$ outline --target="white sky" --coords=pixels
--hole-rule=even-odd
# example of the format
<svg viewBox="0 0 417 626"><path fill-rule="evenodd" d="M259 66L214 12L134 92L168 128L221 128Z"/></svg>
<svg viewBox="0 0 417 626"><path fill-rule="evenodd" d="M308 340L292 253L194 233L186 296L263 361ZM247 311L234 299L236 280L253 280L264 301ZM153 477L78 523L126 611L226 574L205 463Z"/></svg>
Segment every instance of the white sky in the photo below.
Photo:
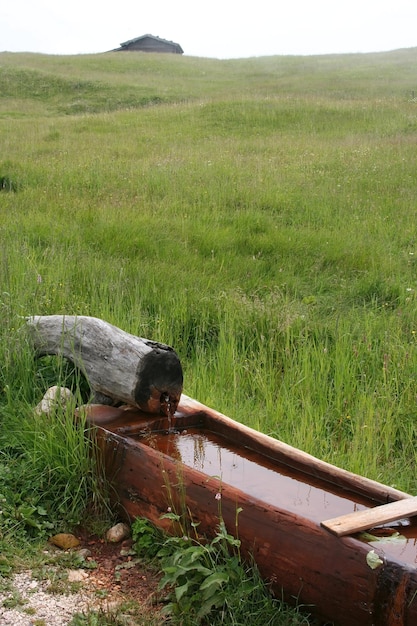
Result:
<svg viewBox="0 0 417 626"><path fill-rule="evenodd" d="M199 0L89 0L3 0L0 9L0 51L20 52L25 51L53 54L72 54L104 52L117 47L121 43L148 33L179 43L186 55L219 58L233 58L276 55L300 55L384 51L417 46L417 0L207 0L203 3Z"/></svg>

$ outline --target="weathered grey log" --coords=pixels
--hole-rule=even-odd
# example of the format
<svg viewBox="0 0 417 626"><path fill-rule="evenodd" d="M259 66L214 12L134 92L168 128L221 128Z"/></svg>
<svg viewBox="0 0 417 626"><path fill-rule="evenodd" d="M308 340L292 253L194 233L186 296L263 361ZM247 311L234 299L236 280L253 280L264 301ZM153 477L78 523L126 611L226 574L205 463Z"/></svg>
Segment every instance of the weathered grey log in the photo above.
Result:
<svg viewBox="0 0 417 626"><path fill-rule="evenodd" d="M175 351L167 345L132 335L98 318L83 316L50 315L29 317L27 321L31 340L38 356L47 355L59 355L71 360L78 369L85 375L92 390L98 395L109 397L115 402L124 402L150 413L173 414L177 407L183 389L183 376L181 364Z"/></svg>

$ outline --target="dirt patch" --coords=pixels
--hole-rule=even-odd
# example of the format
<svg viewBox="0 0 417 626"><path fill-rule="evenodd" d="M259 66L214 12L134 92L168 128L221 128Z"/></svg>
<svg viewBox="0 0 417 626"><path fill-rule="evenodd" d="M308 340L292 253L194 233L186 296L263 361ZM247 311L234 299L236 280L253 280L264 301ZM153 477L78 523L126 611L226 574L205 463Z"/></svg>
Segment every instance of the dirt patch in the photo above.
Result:
<svg viewBox="0 0 417 626"><path fill-rule="evenodd" d="M76 614L87 616L91 611L100 612L117 616L123 616L123 623L131 623L139 626L163 624L165 620L161 614L162 603L158 589L161 573L138 559L132 548L133 540L126 540L117 544L108 542L98 537L76 533L81 543L76 549L66 552L49 544L47 550L47 560L51 557L57 557L57 566L20 571L12 579L3 579L5 583L0 589L0 625L5 626L29 626L35 624L46 626L67 626ZM69 552L84 556L80 567L66 566L59 565L61 555L67 556Z"/></svg>
<svg viewBox="0 0 417 626"><path fill-rule="evenodd" d="M80 549L88 550L89 554L86 558L86 563L94 565L94 569L89 570L88 586L94 588L98 593L101 589L104 595L114 596L136 601L160 609L160 598L158 592L158 586L160 579L160 575L157 571L140 561L134 553L132 547L133 543L131 539L126 540L119 544L111 543L96 537L83 537L81 541Z"/></svg>

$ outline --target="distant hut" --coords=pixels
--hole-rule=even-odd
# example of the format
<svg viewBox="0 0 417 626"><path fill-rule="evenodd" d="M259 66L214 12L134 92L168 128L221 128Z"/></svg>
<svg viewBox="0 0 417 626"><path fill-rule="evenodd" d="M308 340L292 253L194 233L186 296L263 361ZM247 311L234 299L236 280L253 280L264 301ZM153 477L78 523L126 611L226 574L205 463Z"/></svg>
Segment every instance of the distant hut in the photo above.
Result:
<svg viewBox="0 0 417 626"><path fill-rule="evenodd" d="M118 48L114 51L134 51L149 52L164 53L183 54L183 50L179 44L171 41L166 40L150 34L147 34L120 44L120 48Z"/></svg>

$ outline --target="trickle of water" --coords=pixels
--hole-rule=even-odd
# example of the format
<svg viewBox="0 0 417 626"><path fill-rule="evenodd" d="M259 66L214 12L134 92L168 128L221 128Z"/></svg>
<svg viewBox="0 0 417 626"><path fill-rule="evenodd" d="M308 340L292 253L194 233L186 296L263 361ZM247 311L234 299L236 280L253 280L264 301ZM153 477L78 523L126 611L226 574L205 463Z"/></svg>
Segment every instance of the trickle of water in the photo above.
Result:
<svg viewBox="0 0 417 626"><path fill-rule="evenodd" d="M163 401L166 406L166 411L168 422L168 433L176 433L175 428L173 428L174 412L172 408L172 404L168 393L166 393L163 397Z"/></svg>

